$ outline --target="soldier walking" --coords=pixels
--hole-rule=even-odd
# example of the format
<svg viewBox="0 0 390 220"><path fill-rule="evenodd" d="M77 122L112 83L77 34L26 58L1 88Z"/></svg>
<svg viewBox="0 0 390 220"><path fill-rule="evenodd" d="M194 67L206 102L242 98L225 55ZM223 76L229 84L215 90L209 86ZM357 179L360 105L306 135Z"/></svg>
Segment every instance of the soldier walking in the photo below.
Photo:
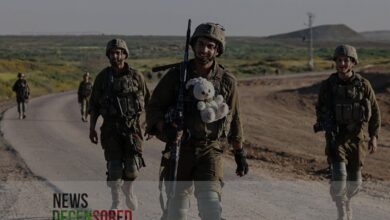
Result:
<svg viewBox="0 0 390 220"><path fill-rule="evenodd" d="M210 219L214 220L221 219L221 200L223 173L221 141L227 137L228 142L232 145L237 165L237 176L244 176L248 171L245 153L242 147L243 133L240 117L237 82L234 76L217 63L216 58L222 55L225 50L225 41L224 28L220 25L213 23L203 23L198 26L191 37L190 42L195 58L189 61L188 74L188 80L203 77L212 83L215 89L215 96L222 95L229 108L229 112L227 116L209 123L203 121L197 106L198 101L194 96L191 87L184 94L184 132L177 132L174 124L165 123L164 118L171 107L175 106L179 92L180 72L180 65L170 69L157 85L153 93L146 112L147 134L154 135L166 141L181 142L177 172L177 182L173 198L168 198L167 218L171 220L178 220L187 219L187 212L189 208L189 197L194 186L198 205L199 214L202 220Z"/></svg>
<svg viewBox="0 0 390 220"><path fill-rule="evenodd" d="M108 42L106 49L106 53L111 65L105 68L98 74L94 83L90 100L90 132L89 137L92 143L98 144L98 137L95 128L97 120L100 115L103 117L103 123L100 129L101 133L100 137L102 146L107 164L107 185L111 188L112 202L111 209L118 209L120 202L120 188L126 197L126 204L130 210L136 210L137 206L137 199L133 192L133 181L137 178L139 171L145 164L142 157L143 136L140 125L140 114L144 111L150 97L149 91L142 75L132 68L125 61L128 57L129 51L125 41L121 39L113 39Z"/></svg>
<svg viewBox="0 0 390 220"><path fill-rule="evenodd" d="M17 109L19 114L19 119L23 119L26 118L26 103L27 103L30 96L30 89L27 82L25 78L25 74L23 73L18 73L18 76L17 74L18 79L14 84L12 88L12 89L16 94L17 105Z"/></svg>
<svg viewBox="0 0 390 220"><path fill-rule="evenodd" d="M80 83L78 89L78 102L80 103L81 107L81 112L82 120L83 122L87 122L89 113L88 112L89 106L89 102L90 96L92 92L92 88L93 84L92 85L91 78L89 72L87 72L83 75L83 79Z"/></svg>
<svg viewBox="0 0 390 220"><path fill-rule="evenodd" d="M330 75L330 77L322 82L318 98L318 102L316 107L317 121L314 131L325 130L326 144L326 154L331 165L331 172L332 176L330 190L331 196L337 207L338 220L352 219L351 198L357 194L362 183L362 169L367 151L371 153L377 152L377 142L380 125L380 113L373 89L369 81L353 71L353 67L358 64L358 56L355 48L349 45L340 45L335 50L333 58L337 72ZM368 126L368 132L369 136L368 147L365 142L364 128Z"/></svg>

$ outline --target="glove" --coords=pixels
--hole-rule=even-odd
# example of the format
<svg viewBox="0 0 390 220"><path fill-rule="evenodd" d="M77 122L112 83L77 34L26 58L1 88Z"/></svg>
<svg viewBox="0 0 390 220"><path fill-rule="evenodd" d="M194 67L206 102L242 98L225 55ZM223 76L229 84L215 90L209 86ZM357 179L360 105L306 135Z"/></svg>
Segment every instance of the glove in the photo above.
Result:
<svg viewBox="0 0 390 220"><path fill-rule="evenodd" d="M96 130L92 129L90 131L89 137L91 142L95 144L99 143L98 142L98 136Z"/></svg>
<svg viewBox="0 0 390 220"><path fill-rule="evenodd" d="M248 164L246 160L246 154L244 150L242 149L240 150L234 150L234 155L236 164L237 164L236 174L241 177L247 174L249 170Z"/></svg>

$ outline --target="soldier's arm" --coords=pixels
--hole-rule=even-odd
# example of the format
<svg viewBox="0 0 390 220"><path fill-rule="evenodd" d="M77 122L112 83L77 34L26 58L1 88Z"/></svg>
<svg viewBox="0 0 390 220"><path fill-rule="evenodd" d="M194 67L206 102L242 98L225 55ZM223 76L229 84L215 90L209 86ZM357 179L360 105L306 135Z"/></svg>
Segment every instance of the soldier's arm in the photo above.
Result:
<svg viewBox="0 0 390 220"><path fill-rule="evenodd" d="M102 91L103 91L104 81L104 74L100 73L97 77L94 85L93 86L91 95L90 99L89 108L88 110L90 114L90 128L89 137L92 143L98 144L98 138L96 130L96 126L97 120L100 114L99 111L100 108L99 99L104 95Z"/></svg>
<svg viewBox="0 0 390 220"><path fill-rule="evenodd" d="M28 83L27 84L27 80L26 82L27 96L27 98L30 98L31 91Z"/></svg>
<svg viewBox="0 0 390 220"><path fill-rule="evenodd" d="M144 95L144 99L145 109L148 104L150 99L150 91L145 80L143 76L142 77L142 90Z"/></svg>
<svg viewBox="0 0 390 220"><path fill-rule="evenodd" d="M175 92L175 88L179 82L179 74L177 70L170 70L160 81L155 88L147 105L146 110L146 133L154 135L161 131L161 125L164 121L164 116L166 112L169 107L175 104L176 96Z"/></svg>
<svg viewBox="0 0 390 220"><path fill-rule="evenodd" d="M326 116L325 115L329 113L331 110L330 108L329 110L330 98L330 91L327 91L329 87L328 85L328 81L326 80L325 80L321 82L321 83L316 106L316 112L317 122L321 122L324 121Z"/></svg>
<svg viewBox="0 0 390 220"><path fill-rule="evenodd" d="M238 150L242 149L243 133L243 131L240 116L239 96L238 95L237 81L235 79L230 86L231 90L230 95L227 101L228 106L232 107L231 108L231 121L230 128L228 136L228 141L232 146L234 150Z"/></svg>
<svg viewBox="0 0 390 220"><path fill-rule="evenodd" d="M96 123L97 120L100 114L99 112L100 106L100 100L103 96L104 85L105 81L104 82L105 78L104 72L100 72L102 73L99 73L94 84L93 85L90 100L88 112L90 113L90 129L95 129Z"/></svg>
<svg viewBox="0 0 390 220"><path fill-rule="evenodd" d="M368 122L368 130L370 138L374 137L374 135L377 139L378 137L381 124L381 117L379 108L375 95L374 91L371 85L367 80L367 96L371 104L371 112L372 114Z"/></svg>
<svg viewBox="0 0 390 220"><path fill-rule="evenodd" d="M96 126L97 120L99 116L99 114L97 112L93 111L91 111L90 114L90 131L92 130L96 130Z"/></svg>
<svg viewBox="0 0 390 220"><path fill-rule="evenodd" d="M26 87L29 94L30 92L30 88L28 83L27 82L26 80Z"/></svg>
<svg viewBox="0 0 390 220"><path fill-rule="evenodd" d="M77 92L79 96L81 93L82 82L79 83L78 92Z"/></svg>
<svg viewBox="0 0 390 220"><path fill-rule="evenodd" d="M17 90L17 82L19 81L16 81L13 86L12 89L15 93Z"/></svg>

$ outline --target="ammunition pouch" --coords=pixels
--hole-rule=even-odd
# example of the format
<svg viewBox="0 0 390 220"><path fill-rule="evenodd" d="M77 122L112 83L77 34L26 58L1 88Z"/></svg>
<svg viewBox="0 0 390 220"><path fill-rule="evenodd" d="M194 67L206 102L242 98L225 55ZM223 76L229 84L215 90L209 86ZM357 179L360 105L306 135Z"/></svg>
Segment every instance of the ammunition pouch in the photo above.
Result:
<svg viewBox="0 0 390 220"><path fill-rule="evenodd" d="M364 106L359 103L353 103L349 104L336 104L335 107L335 114L336 122L340 124L349 124L357 122L361 122L364 121L365 117L365 110Z"/></svg>
<svg viewBox="0 0 390 220"><path fill-rule="evenodd" d="M333 82L334 85L332 89L333 93L333 100L335 119L337 124L342 125L348 127L354 126L368 121L371 116L371 104L368 98L364 96L364 88L361 76L357 73L355 77L350 84L337 84L337 82Z"/></svg>

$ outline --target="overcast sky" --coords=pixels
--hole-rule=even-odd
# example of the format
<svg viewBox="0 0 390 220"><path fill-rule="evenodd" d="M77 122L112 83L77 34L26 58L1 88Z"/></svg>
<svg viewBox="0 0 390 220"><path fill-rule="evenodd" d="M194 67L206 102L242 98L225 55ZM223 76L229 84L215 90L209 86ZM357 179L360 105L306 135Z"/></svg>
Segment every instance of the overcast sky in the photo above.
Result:
<svg viewBox="0 0 390 220"><path fill-rule="evenodd" d="M0 0L0 35L23 34L33 33L38 34L75 33L93 33L139 35L185 35L187 19L191 18L194 26L207 21L213 21L221 24L225 27L227 35L233 36L265 36L293 31L304 28L307 21L307 11L315 14L314 25L331 24L345 24L358 32L376 30L390 30L390 0Z"/></svg>

